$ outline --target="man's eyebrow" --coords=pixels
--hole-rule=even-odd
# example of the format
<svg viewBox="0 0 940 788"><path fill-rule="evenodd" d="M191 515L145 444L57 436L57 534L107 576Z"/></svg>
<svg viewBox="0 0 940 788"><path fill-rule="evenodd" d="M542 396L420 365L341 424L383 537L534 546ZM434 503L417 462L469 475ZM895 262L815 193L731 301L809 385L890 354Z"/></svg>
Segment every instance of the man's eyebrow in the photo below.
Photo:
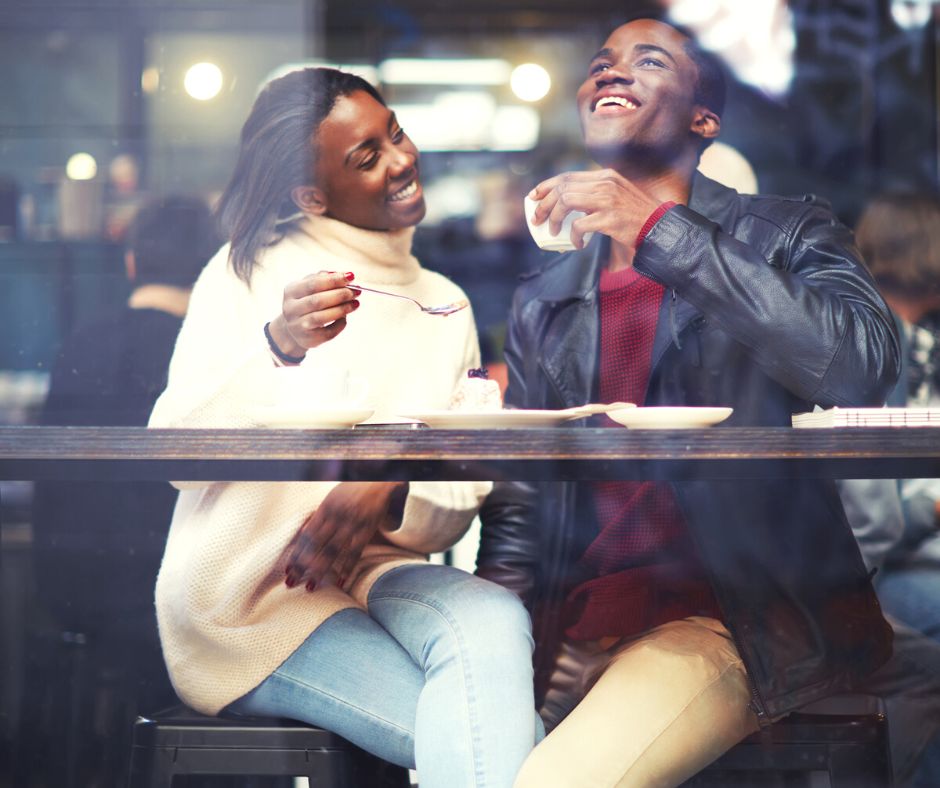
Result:
<svg viewBox="0 0 940 788"><path fill-rule="evenodd" d="M349 161L354 154L363 149L375 146L378 141L374 138L368 138L351 149L345 156L344 163L349 163ZM397 119L394 112L390 110L388 122L388 129L390 132L392 128L397 125Z"/></svg>
<svg viewBox="0 0 940 788"><path fill-rule="evenodd" d="M594 54L589 62L592 62L599 59L604 58L610 58L613 54L613 49L605 47L599 50Z"/></svg>
<svg viewBox="0 0 940 788"><path fill-rule="evenodd" d="M673 64L678 65L674 57L665 49L659 46L652 44L637 44L634 48L634 52L655 52L661 54L669 59Z"/></svg>

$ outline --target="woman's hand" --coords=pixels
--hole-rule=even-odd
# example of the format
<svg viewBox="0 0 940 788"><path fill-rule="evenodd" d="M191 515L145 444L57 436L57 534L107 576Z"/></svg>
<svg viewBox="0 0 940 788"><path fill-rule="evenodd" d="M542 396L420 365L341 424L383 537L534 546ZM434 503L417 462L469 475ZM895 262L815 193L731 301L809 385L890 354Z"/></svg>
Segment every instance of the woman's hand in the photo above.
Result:
<svg viewBox="0 0 940 788"><path fill-rule="evenodd" d="M272 337L278 348L286 355L302 357L307 351L334 338L346 327L346 316L359 307L356 293L344 286L353 279L353 274L321 271L289 284L285 287L282 304L282 313L270 322L269 329Z"/></svg>
<svg viewBox="0 0 940 788"><path fill-rule="evenodd" d="M400 525L404 497L409 485L405 482L344 482L336 486L326 497L315 512L309 516L288 546L288 558L285 583L290 588L304 583L309 591L325 585L342 584L359 559L362 550L382 525L391 531Z"/></svg>

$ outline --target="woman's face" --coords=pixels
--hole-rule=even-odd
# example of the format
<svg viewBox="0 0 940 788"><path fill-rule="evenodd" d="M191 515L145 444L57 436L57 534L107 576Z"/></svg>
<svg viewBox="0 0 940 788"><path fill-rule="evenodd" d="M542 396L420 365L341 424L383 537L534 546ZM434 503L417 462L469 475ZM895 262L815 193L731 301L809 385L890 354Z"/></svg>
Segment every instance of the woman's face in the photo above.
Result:
<svg viewBox="0 0 940 788"><path fill-rule="evenodd" d="M418 151L399 125L393 112L363 90L338 98L331 112L321 123L317 134L316 187L321 191L326 216L366 229L388 230L414 226L424 217L426 210L422 188L419 181Z"/></svg>

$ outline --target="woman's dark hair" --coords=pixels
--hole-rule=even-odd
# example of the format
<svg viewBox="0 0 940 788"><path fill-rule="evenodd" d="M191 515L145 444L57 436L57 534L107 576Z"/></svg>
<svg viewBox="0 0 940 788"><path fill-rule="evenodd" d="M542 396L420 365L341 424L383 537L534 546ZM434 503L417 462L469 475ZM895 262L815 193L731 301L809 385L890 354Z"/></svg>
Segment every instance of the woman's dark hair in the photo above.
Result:
<svg viewBox="0 0 940 788"><path fill-rule="evenodd" d="M277 223L299 211L291 198L293 188L313 183L316 134L320 125L330 113L337 99L362 90L384 105L384 101L376 89L361 77L330 68L307 68L291 72L268 83L259 94L242 129L238 161L217 208L221 228L231 242L230 261L238 277L248 283L260 249L277 239Z"/></svg>
<svg viewBox="0 0 940 788"><path fill-rule="evenodd" d="M940 290L940 198L932 194L901 193L878 195L868 203L856 226L856 242L877 283L885 292L901 298L916 299L937 294Z"/></svg>

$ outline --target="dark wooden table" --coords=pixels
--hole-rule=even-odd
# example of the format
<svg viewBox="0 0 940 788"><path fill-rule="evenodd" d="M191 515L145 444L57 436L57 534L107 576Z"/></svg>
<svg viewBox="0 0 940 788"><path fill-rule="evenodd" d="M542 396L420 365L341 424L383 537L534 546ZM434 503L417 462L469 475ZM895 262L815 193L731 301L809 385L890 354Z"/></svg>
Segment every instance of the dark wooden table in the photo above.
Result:
<svg viewBox="0 0 940 788"><path fill-rule="evenodd" d="M687 430L634 430L614 428L559 427L542 429L460 430L381 428L364 426L348 430L149 430L142 428L73 427L0 427L0 479L231 480L527 479L659 479L793 477L871 478L940 477L940 428L851 428L815 429L721 427Z"/></svg>

